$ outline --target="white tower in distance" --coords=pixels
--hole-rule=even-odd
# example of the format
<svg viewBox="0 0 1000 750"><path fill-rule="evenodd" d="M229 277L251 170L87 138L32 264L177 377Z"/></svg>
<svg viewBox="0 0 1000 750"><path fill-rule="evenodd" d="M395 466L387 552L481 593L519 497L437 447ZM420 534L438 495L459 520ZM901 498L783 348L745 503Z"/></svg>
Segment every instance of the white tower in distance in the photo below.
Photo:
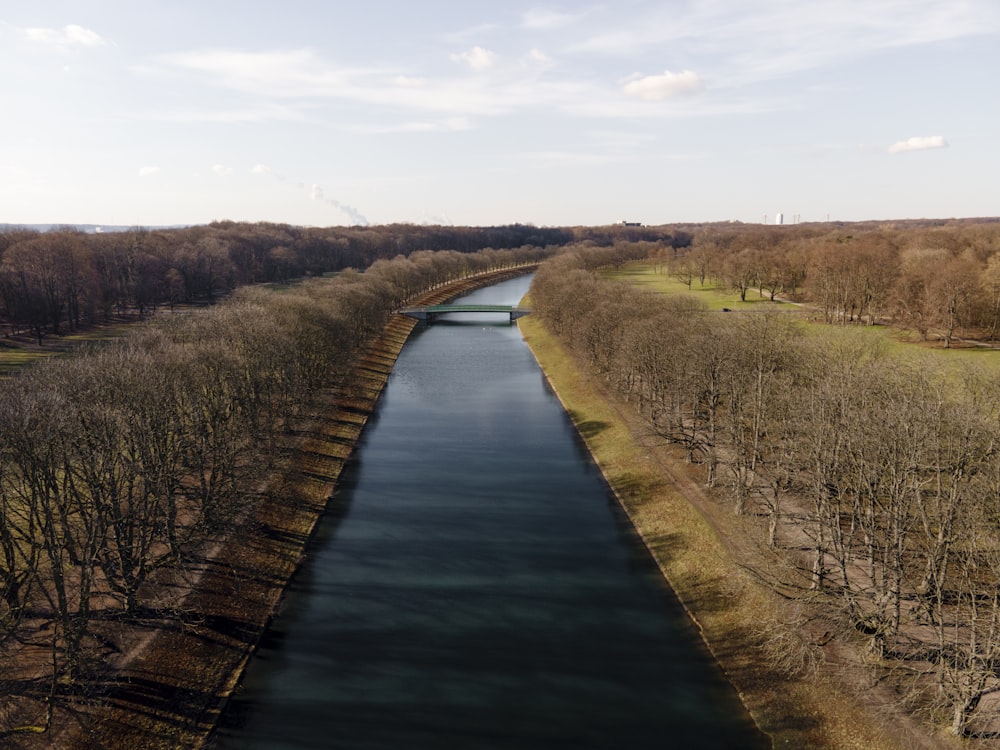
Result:
<svg viewBox="0 0 1000 750"><path fill-rule="evenodd" d="M778 212L775 217L775 225L782 225L783 223L783 213L779 212Z"/></svg>

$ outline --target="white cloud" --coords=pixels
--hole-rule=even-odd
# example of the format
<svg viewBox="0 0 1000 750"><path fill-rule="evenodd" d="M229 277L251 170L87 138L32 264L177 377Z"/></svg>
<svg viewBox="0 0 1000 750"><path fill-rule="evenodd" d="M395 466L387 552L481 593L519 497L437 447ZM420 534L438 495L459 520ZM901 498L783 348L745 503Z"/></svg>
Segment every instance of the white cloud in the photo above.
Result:
<svg viewBox="0 0 1000 750"><path fill-rule="evenodd" d="M261 176L270 177L279 182L285 182L285 176L275 171L270 167L264 164L256 164L249 170L251 174ZM304 185L299 184L299 188L304 188Z"/></svg>
<svg viewBox="0 0 1000 750"><path fill-rule="evenodd" d="M444 40L451 44L465 44L480 39L497 31L501 27L497 24L493 23L483 23L448 33L443 36Z"/></svg>
<svg viewBox="0 0 1000 750"><path fill-rule="evenodd" d="M498 91L487 87L480 76L461 75L454 77L423 78L386 67L346 68L322 57L309 49L275 52L240 52L212 50L162 56L153 64L135 68L136 72L147 77L175 78L179 75L192 75L209 85L255 95L254 108L249 110L219 111L201 109L161 115L157 118L186 122L252 122L270 120L309 120L312 116L311 106L295 99L339 99L410 110L444 112L455 117L472 113L495 114L506 112L526 94L521 88ZM465 53L452 55L452 59L480 71L498 60L495 54L482 48L474 48Z"/></svg>
<svg viewBox="0 0 1000 750"><path fill-rule="evenodd" d="M625 130L595 130L588 135L595 146L605 150L616 151L627 151L647 147L657 139L652 134Z"/></svg>
<svg viewBox="0 0 1000 750"><path fill-rule="evenodd" d="M531 50L525 57L526 61L531 64L542 65L549 65L552 61L551 57L536 48Z"/></svg>
<svg viewBox="0 0 1000 750"><path fill-rule="evenodd" d="M450 55L450 59L455 62L464 62L470 67L475 70L485 70L494 67L498 61L498 55L492 51L479 46L476 46L471 49L463 52Z"/></svg>
<svg viewBox="0 0 1000 750"><path fill-rule="evenodd" d="M376 134L403 133L429 133L458 132L473 129L473 123L469 118L458 116L435 121L426 121L422 120L397 123L386 125L365 125L349 128L354 132Z"/></svg>
<svg viewBox="0 0 1000 750"><path fill-rule="evenodd" d="M688 69L680 73L675 73L668 71L658 75L643 76L636 74L626 81L623 87L625 94L649 101L658 101L677 96L697 93L704 89L704 84L700 76Z"/></svg>
<svg viewBox="0 0 1000 750"><path fill-rule="evenodd" d="M629 28L604 31L571 46L570 50L577 53L594 53L621 56L628 56L644 47L658 44L655 40L661 36L651 29L633 32Z"/></svg>
<svg viewBox="0 0 1000 750"><path fill-rule="evenodd" d="M138 170L138 175L141 177L146 177L154 175L161 171L160 167L156 166L144 166Z"/></svg>
<svg viewBox="0 0 1000 750"><path fill-rule="evenodd" d="M752 2L639 3L635 12L620 14L568 48L572 52L631 58L665 49L685 59L697 60L701 69L712 64L712 78L731 86L763 81L869 56L876 52L989 34L1000 30L1000 4L981 0L950 2L933 0L831 0L825 3L797 3L786 0L756 0Z"/></svg>
<svg viewBox="0 0 1000 750"><path fill-rule="evenodd" d="M767 103L760 97L733 102L717 97L690 97L684 108L650 107L650 102L702 89L702 77L689 71L651 76L638 75L608 84L590 74L585 60L575 74L572 58L561 59L555 76L556 63L538 48L527 48L511 61L484 47L471 47L451 55L455 68L450 74L379 64L349 68L308 49L273 51L202 50L158 57L136 70L139 74L175 82L190 77L189 85L207 85L253 95L253 99L232 109L213 110L211 106L149 116L185 122L258 122L282 120L315 121L319 107L316 100L343 100L383 109L366 117L368 123L353 123L356 132L436 131L461 129L447 122L451 118L495 117L528 111L565 113L603 118L673 116L758 111ZM352 128L346 121L340 128Z"/></svg>
<svg viewBox="0 0 1000 750"><path fill-rule="evenodd" d="M220 164L216 164L212 166L212 171L217 175L221 177L230 175L233 171L233 168Z"/></svg>
<svg viewBox="0 0 1000 750"><path fill-rule="evenodd" d="M165 56L159 59L168 66L213 78L218 85L255 94L281 97L318 96L330 95L348 86L360 73L369 72L337 67L307 49L298 50L261 52L246 52L227 50L212 50L189 52ZM156 69L140 68L139 72L156 73Z"/></svg>
<svg viewBox="0 0 1000 750"><path fill-rule="evenodd" d="M522 17L522 26L527 29L538 30L548 29L562 27L571 23L575 19L571 15L543 9L532 9L525 12Z"/></svg>
<svg viewBox="0 0 1000 750"><path fill-rule="evenodd" d="M93 31L77 25L70 24L58 29L52 28L25 28L22 33L25 39L31 42L57 45L62 46L80 46L91 47L102 46L107 43L100 35Z"/></svg>
<svg viewBox="0 0 1000 750"><path fill-rule="evenodd" d="M392 80L393 84L402 88L416 88L424 86L426 83L426 79L420 77L401 75L397 75Z"/></svg>
<svg viewBox="0 0 1000 750"><path fill-rule="evenodd" d="M906 140L897 142L889 147L888 152L893 154L912 151L947 148L948 144L943 136L927 136L925 137L912 137Z"/></svg>
<svg viewBox="0 0 1000 750"><path fill-rule="evenodd" d="M288 105L261 101L243 109L213 109L206 107L162 111L155 109L135 114L136 119L162 121L187 124L194 123L221 123L225 124L270 122L277 121L302 121L308 118L305 114Z"/></svg>
<svg viewBox="0 0 1000 750"><path fill-rule="evenodd" d="M604 153L561 151L547 151L526 152L518 154L518 158L531 167L540 168L595 166L604 165L620 161L622 157Z"/></svg>
<svg viewBox="0 0 1000 750"><path fill-rule="evenodd" d="M308 49L277 52L202 51L158 57L153 64L135 68L142 75L166 79L192 75L198 82L255 96L251 110L215 111L209 108L162 114L157 118L188 122L251 122L275 120L312 120L317 106L309 100L338 99L386 108L382 114L370 116L372 124L383 122L387 114L410 130L432 130L463 129L440 124L449 118L496 117L527 110L557 111L595 117L657 116L668 114L642 100L664 95L670 87L652 77L645 85L650 88L631 102L621 96L621 85L606 86L589 76L576 76L568 66L560 77L545 75L556 64L537 48L520 56L512 65L504 65L499 55L480 46L450 56L461 68L451 75L421 75L422 71L410 71L381 66L346 68ZM399 132L400 125L388 128L359 126L362 132ZM692 83L679 73L674 94ZM634 83L632 90L643 88L641 83Z"/></svg>

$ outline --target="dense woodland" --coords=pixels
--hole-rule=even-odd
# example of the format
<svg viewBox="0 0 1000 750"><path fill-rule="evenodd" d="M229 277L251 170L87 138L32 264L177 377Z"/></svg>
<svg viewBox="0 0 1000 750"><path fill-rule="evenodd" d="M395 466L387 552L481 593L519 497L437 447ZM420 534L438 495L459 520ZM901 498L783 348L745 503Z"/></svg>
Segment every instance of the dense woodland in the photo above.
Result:
<svg viewBox="0 0 1000 750"><path fill-rule="evenodd" d="M211 303L240 286L264 282L281 282L354 268L363 270L375 262L426 250L487 253L522 247L553 247L584 239L602 244L625 240L649 240L680 244L690 241L689 234L670 228L611 227L573 230L517 225L481 228L398 225L375 227L305 228L279 224L218 222L207 226L153 231L139 228L123 232L89 234L69 228L41 232L12 228L0 233L0 321L9 333L30 332L41 342L49 334L58 335L123 315L147 316L164 307L195 303Z"/></svg>
<svg viewBox="0 0 1000 750"><path fill-rule="evenodd" d="M764 227L696 233L690 249L662 256L663 266L687 284L718 283L758 296L792 295L809 303L813 320L838 324L823 326L786 312L711 312L693 295L657 295L597 272L620 261L606 248L577 249L542 265L532 286L532 302L548 328L624 401L644 417L651 437L679 446L690 461L701 465L705 483L759 534L759 544L774 551L773 564L755 572L788 598L787 625L766 634L775 664L791 671L815 669L823 654L807 623L818 621L843 640L862 643L880 679L894 681L906 707L961 736L994 736L1000 708L1000 369L912 351L891 355L881 339L844 326L892 320L951 344L958 332L991 340L996 331L1000 225L986 224L926 229Z"/></svg>

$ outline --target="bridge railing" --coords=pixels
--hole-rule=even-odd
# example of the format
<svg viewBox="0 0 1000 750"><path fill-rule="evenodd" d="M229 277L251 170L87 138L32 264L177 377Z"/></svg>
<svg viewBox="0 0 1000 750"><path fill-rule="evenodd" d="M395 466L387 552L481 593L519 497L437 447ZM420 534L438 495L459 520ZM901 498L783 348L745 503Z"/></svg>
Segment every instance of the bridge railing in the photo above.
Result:
<svg viewBox="0 0 1000 750"><path fill-rule="evenodd" d="M411 306L398 309L396 313L408 316L426 322L431 322L440 315L451 313L485 313L490 314L507 313L511 322L532 312L531 308L525 308L509 305L481 304L443 304L441 305Z"/></svg>

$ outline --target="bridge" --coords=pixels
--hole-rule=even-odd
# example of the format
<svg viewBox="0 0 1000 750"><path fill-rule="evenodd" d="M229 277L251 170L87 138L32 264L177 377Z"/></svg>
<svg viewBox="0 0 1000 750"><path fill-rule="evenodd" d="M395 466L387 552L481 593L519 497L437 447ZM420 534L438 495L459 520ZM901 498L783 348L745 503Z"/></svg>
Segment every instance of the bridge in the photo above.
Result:
<svg viewBox="0 0 1000 750"><path fill-rule="evenodd" d="M532 309L508 305L484 304L442 304L436 305L403 307L395 312L420 320L429 324L442 315L450 313L472 313L509 314L510 322L531 313Z"/></svg>

